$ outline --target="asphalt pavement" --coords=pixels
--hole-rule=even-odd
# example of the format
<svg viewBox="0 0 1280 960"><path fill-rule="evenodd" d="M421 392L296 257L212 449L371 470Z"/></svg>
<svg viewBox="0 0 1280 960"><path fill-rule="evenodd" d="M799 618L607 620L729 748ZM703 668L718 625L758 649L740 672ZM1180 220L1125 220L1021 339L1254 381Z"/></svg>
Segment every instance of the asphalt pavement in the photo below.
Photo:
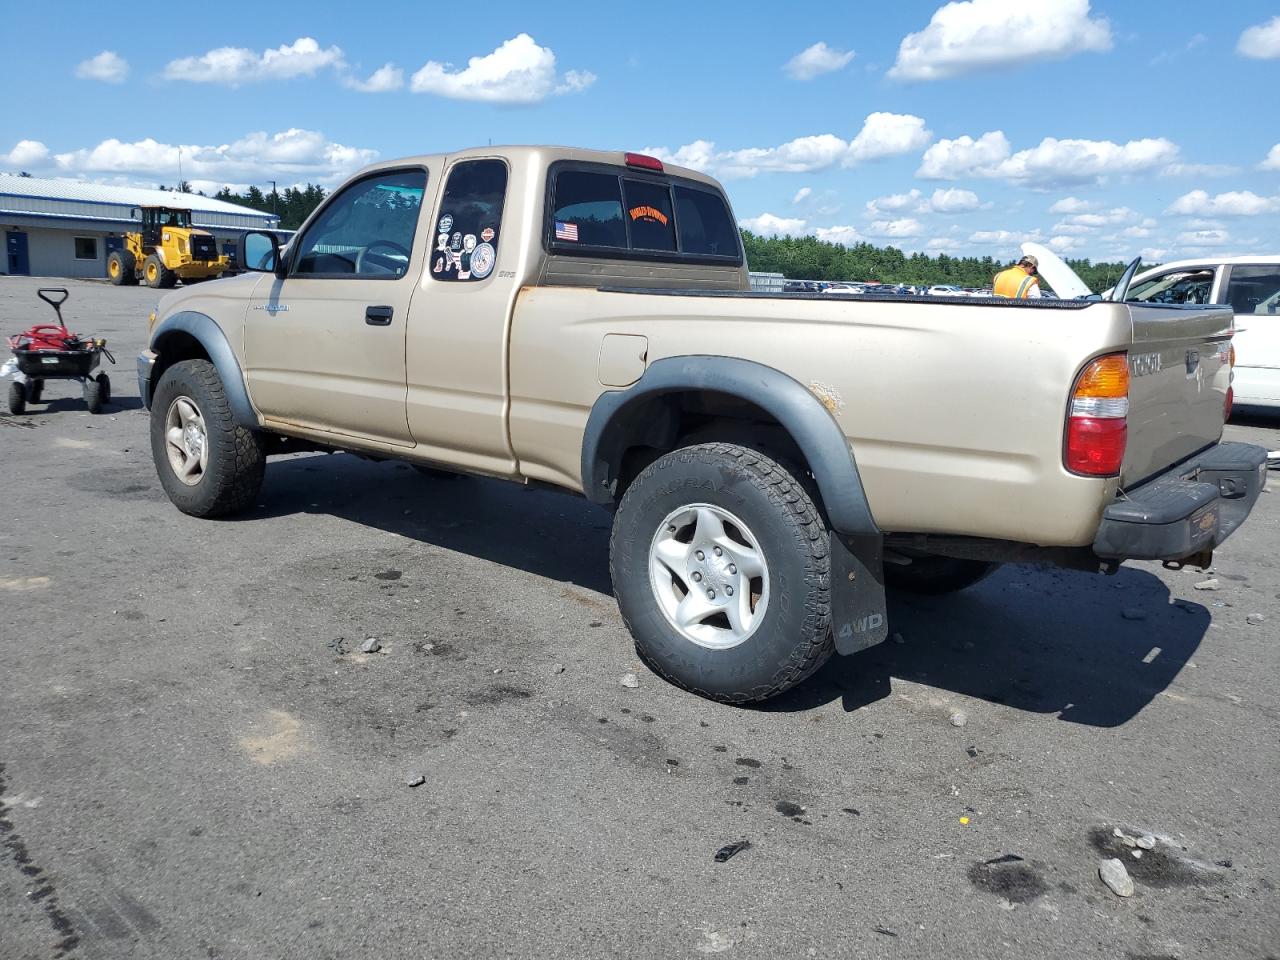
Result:
<svg viewBox="0 0 1280 960"><path fill-rule="evenodd" d="M1219 552L1213 574L1132 562L1113 578L1016 565L953 597L892 600L893 641L836 661L791 694L755 710L712 704L663 683L639 663L613 603L607 570L608 514L574 497L486 480L429 478L401 465L319 453L272 461L257 507L236 520L195 521L170 506L154 474L133 368L155 292L60 280L72 291L65 313L72 328L108 337L115 399L102 416L89 416L74 385L49 383L44 405L0 419L0 958L622 957L1269 958L1280 956L1280 575L1280 494L1264 493L1248 523ZM33 279L0 278L0 334L48 319ZM1136 892L1118 898L1099 880L1098 867L1113 855L1125 861ZM1226 434L1280 449L1280 421L1231 424ZM751 844L720 863L716 852L742 840Z"/></svg>

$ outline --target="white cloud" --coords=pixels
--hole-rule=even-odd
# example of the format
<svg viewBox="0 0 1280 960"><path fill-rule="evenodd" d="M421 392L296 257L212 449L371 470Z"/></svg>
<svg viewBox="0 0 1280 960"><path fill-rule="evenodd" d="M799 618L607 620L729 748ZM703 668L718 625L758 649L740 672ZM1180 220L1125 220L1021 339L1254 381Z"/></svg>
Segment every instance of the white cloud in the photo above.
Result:
<svg viewBox="0 0 1280 960"><path fill-rule="evenodd" d="M864 238L854 226L833 226L831 227L818 227L813 230L813 235L819 240L846 246L851 246L864 242Z"/></svg>
<svg viewBox="0 0 1280 960"><path fill-rule="evenodd" d="M1265 23L1248 27L1241 33L1237 45L1237 52L1243 56L1256 59L1269 59L1280 58L1280 14Z"/></svg>
<svg viewBox="0 0 1280 960"><path fill-rule="evenodd" d="M830 47L824 42L820 41L807 48L789 60L783 69L795 80L807 81L824 74L839 71L849 64L855 57L854 51L843 51Z"/></svg>
<svg viewBox="0 0 1280 960"><path fill-rule="evenodd" d="M1030 240L1035 241L1040 239L1039 231L1021 232L1005 230L992 230L990 231L977 231L971 234L968 239L970 243L985 245L1000 245L1004 246L1015 244Z"/></svg>
<svg viewBox="0 0 1280 960"><path fill-rule="evenodd" d="M1147 238L1151 236L1153 232L1151 228L1146 226L1132 226L1121 231L1121 236L1128 238Z"/></svg>
<svg viewBox="0 0 1280 960"><path fill-rule="evenodd" d="M929 200L929 208L934 212L944 214L962 213L978 209L981 205L978 196L972 191L955 188L936 189Z"/></svg>
<svg viewBox="0 0 1280 960"><path fill-rule="evenodd" d="M804 230L806 223L805 219L778 217L767 212L753 218L743 218L739 220L739 226L759 235L800 235Z"/></svg>
<svg viewBox="0 0 1280 960"><path fill-rule="evenodd" d="M273 134L253 132L229 144L213 145L181 144L181 163L184 177L194 180L262 183L269 178L292 182L305 179L331 185L378 158L377 150L349 146L329 141L320 132L294 128ZM126 143L112 137L92 147L57 154L41 168L43 172L64 176L97 176L111 174L173 182L178 178L178 145L158 142L152 138Z"/></svg>
<svg viewBox="0 0 1280 960"><path fill-rule="evenodd" d="M1167 209L1166 213L1191 216L1226 217L1256 216L1263 214L1280 212L1280 196L1262 197L1250 191L1240 191L1224 192L1212 197L1204 190L1194 190L1180 197Z"/></svg>
<svg viewBox="0 0 1280 960"><path fill-rule="evenodd" d="M1060 253L1069 251L1075 248L1079 245L1079 241L1076 237L1065 235L1057 235L1052 237L1048 242L1048 246L1053 250Z"/></svg>
<svg viewBox="0 0 1280 960"><path fill-rule="evenodd" d="M1173 163L1163 168L1160 172L1161 176L1169 177L1190 176L1201 177L1206 176L1210 177L1227 176L1239 173L1239 168L1235 166L1226 164L1215 164Z"/></svg>
<svg viewBox="0 0 1280 960"><path fill-rule="evenodd" d="M391 63L387 63L372 73L367 79L363 80L351 76L344 78L344 85L361 92L370 93L378 93L395 91L401 89L404 85L404 75L403 70Z"/></svg>
<svg viewBox="0 0 1280 960"><path fill-rule="evenodd" d="M490 54L470 58L465 69L453 70L451 64L429 61L411 77L410 87L413 92L430 94L459 100L514 104L533 104L557 94L580 92L590 86L597 79L591 72L571 70L557 77L555 54L550 48L539 46L529 34L522 33L504 42Z"/></svg>
<svg viewBox="0 0 1280 960"><path fill-rule="evenodd" d="M1057 201L1049 209L1049 213L1062 214L1075 214L1088 212L1097 208L1097 202L1080 199L1070 195Z"/></svg>
<svg viewBox="0 0 1280 960"><path fill-rule="evenodd" d="M978 209L981 205L976 194L968 190L949 188L935 190L931 197L926 198L920 190L912 189L908 192L876 198L864 204L867 214L873 218L902 213L926 214L930 213L951 214L967 212Z"/></svg>
<svg viewBox="0 0 1280 960"><path fill-rule="evenodd" d="M829 168L837 164L853 166L864 161L880 159L921 148L927 143L931 135L920 117L882 113L874 113L867 116L859 133L850 142L830 133L797 138L775 147L753 148L719 151L712 141L697 140L673 150L667 147L649 146L642 151L675 165L685 166L726 179L749 178L763 172L809 173Z"/></svg>
<svg viewBox="0 0 1280 960"><path fill-rule="evenodd" d="M1135 140L1120 145L1110 141L1045 138L1036 147L1012 153L1009 142L1002 131L990 131L976 140L968 136L937 141L926 151L916 175L924 179L999 178L1025 186L1047 186L1066 183L1101 183L1109 177L1147 173L1167 165L1175 159L1180 148L1164 138Z"/></svg>
<svg viewBox="0 0 1280 960"><path fill-rule="evenodd" d="M976 140L968 135L953 139L942 139L931 145L925 152L916 176L925 179L951 180L969 176L996 176L1001 163L1007 160L1011 152L1010 144L1002 131L986 132Z"/></svg>
<svg viewBox="0 0 1280 960"><path fill-rule="evenodd" d="M1038 0L1033 4L1022 0L971 0L943 4L934 14L925 30L909 34L901 42L897 59L889 74L891 78L912 81L944 79L979 70L1013 66L1041 60L1062 59L1083 51L1108 51L1112 45L1111 29L1106 18L1090 18L1089 0Z"/></svg>
<svg viewBox="0 0 1280 960"><path fill-rule="evenodd" d="M1179 245L1198 248L1219 246L1231 242L1229 234L1225 230L1217 229L1207 229L1205 230L1189 231L1178 234L1176 241Z"/></svg>
<svg viewBox="0 0 1280 960"><path fill-rule="evenodd" d="M906 238L920 236L925 232L923 225L917 219L908 217L889 220L878 220L871 223L867 229L868 235L889 238Z"/></svg>
<svg viewBox="0 0 1280 960"><path fill-rule="evenodd" d="M94 80L115 84L122 83L126 78L130 70L128 62L113 51L105 50L95 56L79 63L76 68L75 74L78 78Z"/></svg>
<svg viewBox="0 0 1280 960"><path fill-rule="evenodd" d="M166 79L202 83L215 83L234 87L256 81L281 80L313 75L324 69L345 66L342 50L336 46L321 48L316 40L310 37L301 37L293 43L259 53L249 48L224 47L211 50L198 57L181 58L167 63L163 74Z"/></svg>
<svg viewBox="0 0 1280 960"><path fill-rule="evenodd" d="M808 187L802 187L797 191L792 200L792 204L795 205L799 204L809 197L812 193L812 188Z"/></svg>
<svg viewBox="0 0 1280 960"><path fill-rule="evenodd" d="M868 115L861 130L850 144L844 165L849 166L865 161L900 155L922 149L932 140L932 133L926 128L924 119L913 115L876 112Z"/></svg>
<svg viewBox="0 0 1280 960"><path fill-rule="evenodd" d="M1267 170L1280 170L1280 142L1271 148L1267 156L1260 165L1260 169Z"/></svg>
<svg viewBox="0 0 1280 960"><path fill-rule="evenodd" d="M30 140L23 140L18 142L12 150L4 154L0 154L0 167L8 167L17 170L23 170L42 167L49 155L49 150L42 142Z"/></svg>

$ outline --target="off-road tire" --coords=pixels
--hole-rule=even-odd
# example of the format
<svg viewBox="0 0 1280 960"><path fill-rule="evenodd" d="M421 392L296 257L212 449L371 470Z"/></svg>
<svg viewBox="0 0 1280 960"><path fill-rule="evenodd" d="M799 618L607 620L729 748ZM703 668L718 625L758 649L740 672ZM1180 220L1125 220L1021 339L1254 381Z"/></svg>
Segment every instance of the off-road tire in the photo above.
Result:
<svg viewBox="0 0 1280 960"><path fill-rule="evenodd" d="M83 397L89 413L96 415L101 413L105 404L101 384L97 379L89 378L84 381L83 388Z"/></svg>
<svg viewBox="0 0 1280 960"><path fill-rule="evenodd" d="M111 252L108 256L108 278L113 285L137 285L136 262L132 253L126 249L122 249ZM118 272L113 271L113 266L118 265Z"/></svg>
<svg viewBox="0 0 1280 960"><path fill-rule="evenodd" d="M44 385L44 380L28 380L26 385L27 403L37 403L41 401Z"/></svg>
<svg viewBox="0 0 1280 960"><path fill-rule="evenodd" d="M8 394L8 408L11 414L16 415L20 415L24 413L26 408L27 396L25 386L17 381L11 381L9 385Z"/></svg>
<svg viewBox="0 0 1280 960"><path fill-rule="evenodd" d="M988 577L1000 567L1001 563L939 556L916 557L910 565L888 563L884 565L885 583L888 588L905 592L926 595L937 595L959 591L975 585Z"/></svg>
<svg viewBox="0 0 1280 960"><path fill-rule="evenodd" d="M98 374L95 378L99 385L100 389L102 403L104 406L110 404L112 394L109 376L104 372Z"/></svg>
<svg viewBox="0 0 1280 960"><path fill-rule="evenodd" d="M642 659L666 680L705 697L731 704L766 700L789 689L816 671L832 654L830 587L830 534L811 496L791 472L760 452L736 444L713 442L680 448L662 456L645 468L628 488L616 512L611 541L610 570L619 607ZM672 626L659 605L649 578L649 550L660 525L675 509L701 502L729 511L749 527L769 567L769 602L759 626L741 644L725 649L713 649L691 642Z"/></svg>
<svg viewBox="0 0 1280 960"><path fill-rule="evenodd" d="M253 503L261 487L266 464L265 445L261 435L236 424L221 380L213 364L205 360L190 360L177 363L165 370L156 388L151 408L150 436L153 458L162 487L178 509L192 516L207 518L233 514ZM199 483L187 485L174 474L165 446L165 419L171 404L183 395L195 403L205 421L209 454L208 466Z"/></svg>
<svg viewBox="0 0 1280 960"><path fill-rule="evenodd" d="M166 289L174 287L178 276L171 270L167 268L156 254L150 254L144 262L143 273L149 287Z"/></svg>

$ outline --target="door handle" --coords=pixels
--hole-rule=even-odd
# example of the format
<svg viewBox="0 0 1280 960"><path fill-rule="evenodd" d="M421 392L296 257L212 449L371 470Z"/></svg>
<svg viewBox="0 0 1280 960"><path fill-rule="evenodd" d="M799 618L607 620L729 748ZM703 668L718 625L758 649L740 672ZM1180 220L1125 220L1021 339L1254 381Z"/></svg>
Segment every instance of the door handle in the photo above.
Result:
<svg viewBox="0 0 1280 960"><path fill-rule="evenodd" d="M367 306L365 316L365 321L367 325L385 326L390 325L393 315L393 307L388 305Z"/></svg>

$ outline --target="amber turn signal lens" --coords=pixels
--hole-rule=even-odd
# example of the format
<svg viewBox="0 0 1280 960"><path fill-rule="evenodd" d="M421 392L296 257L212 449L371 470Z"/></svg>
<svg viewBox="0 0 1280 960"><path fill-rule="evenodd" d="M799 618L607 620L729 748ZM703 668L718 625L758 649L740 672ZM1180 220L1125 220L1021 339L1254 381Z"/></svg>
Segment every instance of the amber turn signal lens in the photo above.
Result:
<svg viewBox="0 0 1280 960"><path fill-rule="evenodd" d="M1079 376L1074 394L1075 398L1116 398L1127 397L1129 386L1129 375L1127 354L1122 353L1099 357L1087 365Z"/></svg>

